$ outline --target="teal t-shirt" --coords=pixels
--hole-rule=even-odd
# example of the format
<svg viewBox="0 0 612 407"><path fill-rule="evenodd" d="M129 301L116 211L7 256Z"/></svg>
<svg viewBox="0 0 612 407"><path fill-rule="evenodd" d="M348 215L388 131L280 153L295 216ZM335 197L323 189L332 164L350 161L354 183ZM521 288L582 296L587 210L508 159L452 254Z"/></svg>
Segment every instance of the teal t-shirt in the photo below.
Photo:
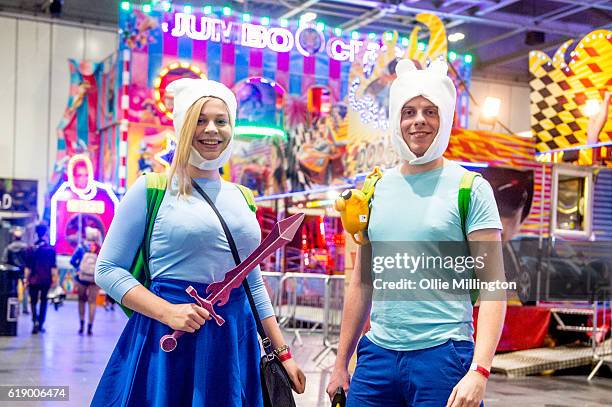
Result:
<svg viewBox="0 0 612 407"><path fill-rule="evenodd" d="M372 246L372 257L376 256L377 242L417 242L464 241L458 205L458 192L461 179L466 170L458 164L445 160L443 166L434 170L414 175L402 175L398 167L386 171L376 186L373 198L368 233ZM423 349L439 345L450 339L473 341L472 303L467 295L465 301L373 301L371 311L371 329L367 335L370 340L383 348L400 351ZM476 230L489 229L503 229L491 185L481 177L476 177L472 187L470 207L466 221L466 229L468 234Z"/></svg>

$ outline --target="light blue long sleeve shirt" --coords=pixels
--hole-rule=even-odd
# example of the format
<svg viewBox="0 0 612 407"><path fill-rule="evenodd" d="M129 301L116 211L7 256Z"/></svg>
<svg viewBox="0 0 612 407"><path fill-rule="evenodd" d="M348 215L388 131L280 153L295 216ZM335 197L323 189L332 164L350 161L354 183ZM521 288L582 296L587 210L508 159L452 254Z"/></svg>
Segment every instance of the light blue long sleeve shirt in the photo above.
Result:
<svg viewBox="0 0 612 407"><path fill-rule="evenodd" d="M154 225L151 238L149 266L152 278L171 278L207 284L223 280L226 272L236 266L226 237L218 218L212 209L197 192L185 198L179 198L168 189L160 206ZM147 210L145 177L140 177L126 194L120 203L99 255L96 270L96 283L117 301L121 301L126 292L140 283L128 272L144 236ZM222 180L202 179L195 180L212 200L228 225L237 246L241 259L245 259L260 243L261 235L260 228L255 216L248 206L240 190L234 185ZM247 278L260 319L275 315L258 266L250 272Z"/></svg>

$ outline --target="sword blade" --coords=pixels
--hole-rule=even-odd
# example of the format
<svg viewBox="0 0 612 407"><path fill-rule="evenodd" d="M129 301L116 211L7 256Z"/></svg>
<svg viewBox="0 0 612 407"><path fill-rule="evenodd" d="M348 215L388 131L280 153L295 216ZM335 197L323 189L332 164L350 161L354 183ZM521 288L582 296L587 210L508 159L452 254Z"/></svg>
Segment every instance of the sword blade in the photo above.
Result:
<svg viewBox="0 0 612 407"><path fill-rule="evenodd" d="M252 253L247 258L234 268L227 272L223 281L212 283L207 287L206 292L209 295L205 298L212 304L224 305L229 298L229 294L232 289L241 285L246 275L260 263L265 258L279 248L292 241L302 222L305 216L302 212L293 215L278 222L276 224L268 235Z"/></svg>

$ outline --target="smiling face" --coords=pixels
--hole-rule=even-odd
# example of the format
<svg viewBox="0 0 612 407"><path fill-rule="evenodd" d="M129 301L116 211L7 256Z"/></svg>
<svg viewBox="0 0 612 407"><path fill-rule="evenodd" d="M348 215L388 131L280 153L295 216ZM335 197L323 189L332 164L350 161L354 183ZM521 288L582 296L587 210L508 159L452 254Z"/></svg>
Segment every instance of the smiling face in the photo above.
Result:
<svg viewBox="0 0 612 407"><path fill-rule="evenodd" d="M198 151L202 158L209 160L215 160L225 150L231 138L232 133L227 106L222 100L215 98L211 98L202 106L195 131L192 141L192 146Z"/></svg>
<svg viewBox="0 0 612 407"><path fill-rule="evenodd" d="M440 125L439 108L423 96L418 96L406 102L402 108L400 118L400 127L403 139L411 151L418 157L423 156L430 146L438 132Z"/></svg>

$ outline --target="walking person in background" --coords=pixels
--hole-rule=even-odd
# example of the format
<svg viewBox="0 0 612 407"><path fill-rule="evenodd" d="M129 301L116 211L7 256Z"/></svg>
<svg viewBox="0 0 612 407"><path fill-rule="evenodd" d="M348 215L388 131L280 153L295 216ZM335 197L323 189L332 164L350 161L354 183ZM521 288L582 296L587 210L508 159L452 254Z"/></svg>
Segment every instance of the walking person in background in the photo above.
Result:
<svg viewBox="0 0 612 407"><path fill-rule="evenodd" d="M96 309L96 299L100 288L95 283L95 266L102 242L101 235L98 229L90 227L86 227L86 240L75 250L70 261L71 265L77 270L77 275L75 279L78 292L80 327L78 332L81 336L84 332L85 312L85 304L89 303L89 316L87 328L87 335L92 335L92 330Z"/></svg>
<svg viewBox="0 0 612 407"><path fill-rule="evenodd" d="M37 239L33 246L29 249L26 259L25 278L31 302L31 309L33 325L32 334L45 333L44 324L46 316L47 302L47 294L52 284L56 284L59 280L56 262L56 252L46 239L48 228L42 224L38 224L35 229ZM40 308L36 307L40 298Z"/></svg>
<svg viewBox="0 0 612 407"><path fill-rule="evenodd" d="M17 227L12 230L12 241L4 250L2 258L3 263L11 265L20 269L20 274L23 273L26 265L26 258L28 250L28 245L23 239L24 232L22 228ZM26 283L25 278L22 278L23 289L22 300L22 308L24 314L29 314L27 304L28 299L27 290L25 289Z"/></svg>

